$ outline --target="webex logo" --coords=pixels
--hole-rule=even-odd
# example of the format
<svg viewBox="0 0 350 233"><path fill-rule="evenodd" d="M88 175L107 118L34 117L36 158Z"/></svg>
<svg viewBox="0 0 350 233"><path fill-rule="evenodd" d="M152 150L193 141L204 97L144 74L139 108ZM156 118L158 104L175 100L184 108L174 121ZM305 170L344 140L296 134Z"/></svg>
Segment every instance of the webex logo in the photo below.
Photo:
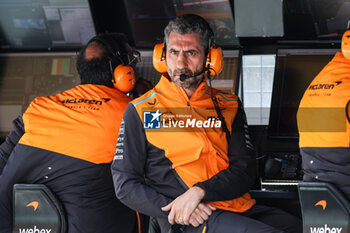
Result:
<svg viewBox="0 0 350 233"><path fill-rule="evenodd" d="M341 226L340 228L334 227L331 228L327 226L327 225L326 223L324 227L310 227L310 232L313 233L340 233L342 230Z"/></svg>
<svg viewBox="0 0 350 233"><path fill-rule="evenodd" d="M340 233L342 231L342 227L328 227L327 223L326 225L325 223L324 227L310 227L310 232L313 233ZM327 206L327 201L325 200L320 200L314 205L315 207L318 206L322 207L322 210L325 211Z"/></svg>
<svg viewBox="0 0 350 233"><path fill-rule="evenodd" d="M19 228L18 231L20 233L49 233L53 230L51 229L46 229L44 228L40 229L35 224L33 228ZM37 211L39 206L39 202L37 201L32 201L26 205L26 208L31 207L33 207L33 212L35 212Z"/></svg>
<svg viewBox="0 0 350 233"><path fill-rule="evenodd" d="M43 229L37 228L35 225L34 228L19 228L19 233L50 233L52 229Z"/></svg>

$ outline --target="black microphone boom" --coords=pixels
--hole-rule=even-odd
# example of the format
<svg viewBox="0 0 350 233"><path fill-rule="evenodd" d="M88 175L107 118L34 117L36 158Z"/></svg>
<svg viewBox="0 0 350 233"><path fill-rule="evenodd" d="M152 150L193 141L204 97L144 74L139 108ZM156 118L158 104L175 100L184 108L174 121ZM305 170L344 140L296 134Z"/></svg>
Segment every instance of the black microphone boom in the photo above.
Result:
<svg viewBox="0 0 350 233"><path fill-rule="evenodd" d="M180 81L185 81L186 79L198 76L205 72L206 69L203 69L201 72L197 73L196 73L192 76L184 74L181 74L180 77Z"/></svg>
<svg viewBox="0 0 350 233"><path fill-rule="evenodd" d="M184 74L181 74L180 77L180 81L184 81L189 78L193 76L188 76Z"/></svg>

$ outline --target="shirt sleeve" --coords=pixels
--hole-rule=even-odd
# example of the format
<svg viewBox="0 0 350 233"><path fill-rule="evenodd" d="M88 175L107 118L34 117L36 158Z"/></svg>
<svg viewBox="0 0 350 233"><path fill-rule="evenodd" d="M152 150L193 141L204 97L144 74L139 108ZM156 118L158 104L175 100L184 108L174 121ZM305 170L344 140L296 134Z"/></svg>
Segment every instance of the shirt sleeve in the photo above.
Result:
<svg viewBox="0 0 350 233"><path fill-rule="evenodd" d="M256 169L256 158L254 149L251 143L245 114L241 102L239 102L237 113L233 122L230 140L228 144L228 150L229 164L228 168L223 170L208 180L196 184L194 185L203 188L206 193L203 201L218 201L231 200L239 197L248 192L255 183Z"/></svg>
<svg viewBox="0 0 350 233"><path fill-rule="evenodd" d="M6 164L9 157L12 151L24 133L24 128L22 116L19 116L12 122L13 128L9 135L7 136L5 140L0 146L0 174L1 174L3 169Z"/></svg>
<svg viewBox="0 0 350 233"><path fill-rule="evenodd" d="M150 216L159 217L166 217L168 213L162 212L161 207L165 206L173 200L157 192L152 188L146 184L144 175L147 156L148 144L143 126L141 120L132 104L129 104L124 114L119 133L114 160L111 166L116 195L120 201L130 208Z"/></svg>

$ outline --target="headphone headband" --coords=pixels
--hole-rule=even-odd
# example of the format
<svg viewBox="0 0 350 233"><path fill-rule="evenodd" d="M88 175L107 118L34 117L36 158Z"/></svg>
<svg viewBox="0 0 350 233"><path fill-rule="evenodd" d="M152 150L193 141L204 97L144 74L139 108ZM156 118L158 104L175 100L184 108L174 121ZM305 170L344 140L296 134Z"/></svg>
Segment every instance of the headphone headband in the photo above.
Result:
<svg viewBox="0 0 350 233"><path fill-rule="evenodd" d="M126 54L126 49L122 46L119 44L124 43L126 44L127 42L124 36L121 34L113 33L115 34L101 34L97 36L96 36L89 41L88 44L95 42L102 44L105 48L109 58L114 64L112 65L117 65L117 63L125 65L129 64L128 63L128 59L126 59L127 53Z"/></svg>

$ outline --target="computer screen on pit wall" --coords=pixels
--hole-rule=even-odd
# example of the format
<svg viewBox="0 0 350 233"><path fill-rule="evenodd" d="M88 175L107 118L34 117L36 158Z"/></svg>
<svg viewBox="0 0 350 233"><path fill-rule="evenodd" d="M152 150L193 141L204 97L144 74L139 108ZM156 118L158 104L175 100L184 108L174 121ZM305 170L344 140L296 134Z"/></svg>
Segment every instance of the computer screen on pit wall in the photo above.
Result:
<svg viewBox="0 0 350 233"><path fill-rule="evenodd" d="M342 34L347 30L349 20L350 4L350 0L331 0L333 1L325 0L305 0L308 4L314 23L315 30L317 35L318 39L341 38Z"/></svg>
<svg viewBox="0 0 350 233"><path fill-rule="evenodd" d="M157 39L163 39L163 31L169 20L183 14L196 14L201 16L208 21L215 34L215 40L217 44L224 47L229 46L238 46L238 40L235 34L235 30L232 9L229 0L208 0L204 1L182 0L149 0L145 1L141 0L124 0L127 14L129 19L130 27L135 44L138 47L153 47Z"/></svg>
<svg viewBox="0 0 350 233"><path fill-rule="evenodd" d="M96 34L94 25L88 2L88 0L0 0L0 48L4 50L55 50L64 49L66 50L78 48L85 44L92 37Z"/></svg>
<svg viewBox="0 0 350 233"><path fill-rule="evenodd" d="M75 86L80 83L80 79L75 67L76 59L76 54L73 52L68 53L58 52L48 52L44 53L16 53L0 54L0 139L6 137L12 128L12 121L25 111L30 102L37 96L44 96L51 95L62 92Z"/></svg>
<svg viewBox="0 0 350 233"><path fill-rule="evenodd" d="M338 50L334 49L281 49L277 51L273 88L270 113L269 126L269 137L272 138L298 140L298 132L296 118L297 110L301 99L306 89L314 78L333 57Z"/></svg>

